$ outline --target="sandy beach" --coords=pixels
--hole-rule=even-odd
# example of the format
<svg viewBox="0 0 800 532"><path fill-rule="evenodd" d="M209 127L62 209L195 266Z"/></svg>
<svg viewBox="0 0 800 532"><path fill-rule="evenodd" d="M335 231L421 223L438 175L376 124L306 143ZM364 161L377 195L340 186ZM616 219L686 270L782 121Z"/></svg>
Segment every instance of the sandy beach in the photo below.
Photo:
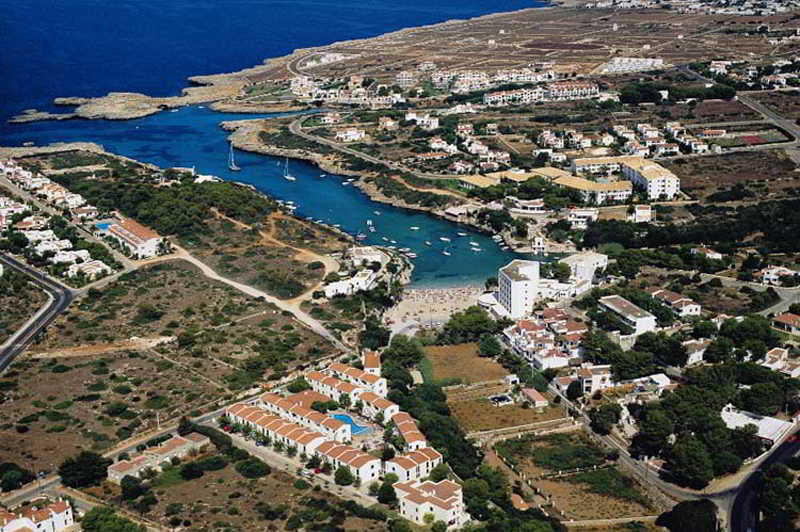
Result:
<svg viewBox="0 0 800 532"><path fill-rule="evenodd" d="M392 329L396 331L409 325L422 324L428 325L432 322L446 322L452 313L476 304L479 296L484 292L483 286L473 285L460 287L446 288L406 289L399 304L392 308L385 314L385 318L391 321Z"/></svg>

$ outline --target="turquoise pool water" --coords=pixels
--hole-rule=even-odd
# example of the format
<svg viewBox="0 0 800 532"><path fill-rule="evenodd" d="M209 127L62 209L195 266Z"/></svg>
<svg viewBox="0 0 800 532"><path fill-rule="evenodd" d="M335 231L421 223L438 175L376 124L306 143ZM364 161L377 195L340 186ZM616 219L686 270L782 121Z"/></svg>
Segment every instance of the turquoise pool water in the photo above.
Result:
<svg viewBox="0 0 800 532"><path fill-rule="evenodd" d="M97 222L99 223L95 223L95 226L98 230L103 231L107 231L111 224L112 223L106 222Z"/></svg>
<svg viewBox="0 0 800 532"><path fill-rule="evenodd" d="M351 425L351 431L353 435L357 435L368 434L373 430L370 427L358 425L349 415L341 414L335 414L333 417L338 420Z"/></svg>

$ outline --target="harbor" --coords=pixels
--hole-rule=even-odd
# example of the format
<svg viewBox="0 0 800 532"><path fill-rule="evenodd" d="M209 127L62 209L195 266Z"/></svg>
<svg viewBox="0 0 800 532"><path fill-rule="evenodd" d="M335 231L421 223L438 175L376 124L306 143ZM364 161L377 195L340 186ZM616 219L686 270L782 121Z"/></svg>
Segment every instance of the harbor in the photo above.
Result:
<svg viewBox="0 0 800 532"><path fill-rule="evenodd" d="M107 150L163 167L195 167L198 172L250 185L284 203L285 207L297 216L335 227L355 237L363 244L408 249L404 254L415 263L411 286L418 288L462 286L472 284L482 285L486 278L495 275L498 268L517 256L487 235L468 227L427 214L372 201L358 188L350 185L355 181L352 177L320 172L318 167L304 161L288 161L283 157L273 157L231 149L220 123L226 120L268 117L272 115L250 115L218 113L204 107L187 107L179 110L127 121L51 121L26 124L24 128L11 129L5 139L5 143L19 145L31 141L36 145L83 140L90 140L104 146ZM229 167L231 161L239 170L233 171ZM286 179L285 174L294 177L294 181Z"/></svg>

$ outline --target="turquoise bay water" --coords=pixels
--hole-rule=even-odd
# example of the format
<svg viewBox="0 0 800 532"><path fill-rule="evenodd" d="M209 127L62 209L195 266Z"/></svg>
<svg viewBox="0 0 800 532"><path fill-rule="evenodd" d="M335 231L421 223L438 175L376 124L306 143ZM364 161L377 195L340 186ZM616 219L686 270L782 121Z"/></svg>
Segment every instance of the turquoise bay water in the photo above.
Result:
<svg viewBox="0 0 800 532"><path fill-rule="evenodd" d="M249 183L275 198L297 202L297 214L335 224L353 234L366 230L366 220L372 218L377 229L365 243L390 245L382 236L416 252L413 286L449 286L481 282L514 256L499 249L489 237L430 216L375 203L337 176L321 178L319 169L295 160L290 165L297 182L283 180L276 159L252 154L236 153L241 172L231 173L226 168L226 133L218 127L218 122L250 117L215 113L197 106L125 122L87 121L80 120L11 125L5 119L29 107L64 112L50 103L57 96L96 96L112 91L135 91L153 95L178 94L188 76L231 71L261 63L264 58L282 56L297 48L377 35L402 28L544 5L536 0L438 0L406 0L400 3L387 0L81 0L0 0L0 136L0 145L42 144L65 141L94 141L117 153L162 166L195 166L198 172ZM469 241L479 242L482 253L470 251ZM457 237L459 231L468 232L468 237ZM452 239L447 245L439 236Z"/></svg>
<svg viewBox="0 0 800 532"><path fill-rule="evenodd" d="M35 140L36 144L90 140L101 144L109 151L161 166L195 166L198 172L253 185L270 196L298 204L296 215L339 225L342 230L354 235L361 231L369 236L363 243L411 248L417 255L411 283L416 287L449 286L483 283L488 276L496 275L497 268L511 260L515 255L500 249L490 237L465 227L422 213L373 202L355 187L342 185L346 178L332 175L320 177L323 172L315 166L301 161L290 161L290 171L297 179L293 183L282 178L282 159L237 151L235 160L242 171L232 172L227 169L227 133L218 126L220 121L252 118L257 115L226 114L214 112L204 107L187 107L174 112L166 112L131 121L92 121L82 120L38 122L10 129L11 134L5 136L4 143L19 145L29 140ZM368 232L365 222L372 219L376 232ZM478 243L483 252L471 251L470 241ZM450 238L450 242L441 242L440 237ZM465 232L468 236L458 237L457 232ZM421 228L415 232L411 227Z"/></svg>

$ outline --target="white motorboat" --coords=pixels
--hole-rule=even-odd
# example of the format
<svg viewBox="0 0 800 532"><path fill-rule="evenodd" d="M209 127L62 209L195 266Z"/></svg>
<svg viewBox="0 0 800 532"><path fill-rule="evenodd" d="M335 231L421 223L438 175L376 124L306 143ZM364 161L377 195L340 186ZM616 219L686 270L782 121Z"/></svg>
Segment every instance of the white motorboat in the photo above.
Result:
<svg viewBox="0 0 800 532"><path fill-rule="evenodd" d="M451 240L450 238L444 237L439 237L439 240L443 242L450 242Z"/></svg>
<svg viewBox="0 0 800 532"><path fill-rule="evenodd" d="M417 226L412 226L411 225L410 230L415 231L419 230L420 228Z"/></svg>
<svg viewBox="0 0 800 532"><path fill-rule="evenodd" d="M443 252L442 250L442 254L446 256L451 256L451 253L445 250Z"/></svg>

